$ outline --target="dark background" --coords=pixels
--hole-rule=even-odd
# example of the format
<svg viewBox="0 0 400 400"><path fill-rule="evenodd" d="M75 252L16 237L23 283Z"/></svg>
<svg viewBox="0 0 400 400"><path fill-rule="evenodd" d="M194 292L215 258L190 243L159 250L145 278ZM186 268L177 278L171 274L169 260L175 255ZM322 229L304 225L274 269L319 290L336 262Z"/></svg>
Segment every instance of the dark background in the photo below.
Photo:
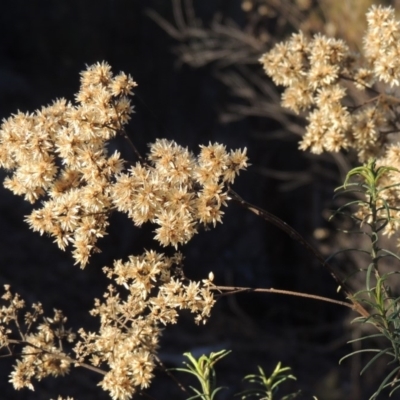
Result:
<svg viewBox="0 0 400 400"><path fill-rule="evenodd" d="M314 229L327 226L321 212L330 202L334 182L316 180L312 183L290 191L279 191L279 182L261 175L257 168L265 167L286 171L308 170L311 161L297 150L296 140L265 140L261 137L276 127L274 122L259 118L249 118L226 125L219 124L218 112L230 98L225 87L214 78L212 66L196 69L179 65L171 50L176 43L145 14L146 9L153 9L168 20L173 20L171 4L168 0L73 0L39 1L14 0L2 2L0 17L0 112L2 119L19 110L29 113L61 96L71 100L79 87L79 73L88 64L105 60L112 66L114 72L123 71L131 74L138 84L133 102L136 110L128 129L132 139L143 155L149 143L160 137L172 139L196 152L199 144L217 141L231 148L247 147L252 166L240 175L234 187L244 198L281 217L311 241ZM256 365L262 365L268 372L280 361L292 367L307 400L316 394L320 400L350 399L351 387L360 383L350 361L339 367L337 361L351 349L344 345L350 337L347 327L348 311L335 306L306 299L267 294L244 294L220 299L209 323L197 328L188 315L183 315L179 325L165 329L160 356L169 368L180 365L183 352L192 351L196 356L225 348L234 351L216 367L221 384L231 387L220 394L220 399L233 398L233 394L243 389L240 382L245 374L256 372ZM136 229L121 215L113 215L108 237L99 243L104 253L92 257L90 264L83 271L74 265L69 252L63 253L50 240L30 231L22 217L30 212L32 206L1 188L0 215L1 238L0 259L0 284L8 283L30 303L41 301L50 315L53 308L63 309L72 328L96 329L97 321L88 315L95 297L101 297L107 284L100 267L112 264L112 260L142 253L143 249L157 248L151 237L152 226ZM341 299L329 274L295 242L284 233L232 202L226 212L224 223L207 232L202 232L181 250L185 256L185 273L189 278L200 279L214 271L216 284L288 289ZM16 393L7 381L12 359L0 360L0 397L8 399L47 399L70 395L77 399L106 399L110 397L96 386L99 377L83 369L73 370L68 378L49 378L37 385L34 393L26 389ZM234 19L240 25L246 22L238 0L205 0L196 2L196 14L207 23L217 11ZM158 400L186 398L173 381L160 371L148 393ZM362 387L370 394L368 383Z"/></svg>

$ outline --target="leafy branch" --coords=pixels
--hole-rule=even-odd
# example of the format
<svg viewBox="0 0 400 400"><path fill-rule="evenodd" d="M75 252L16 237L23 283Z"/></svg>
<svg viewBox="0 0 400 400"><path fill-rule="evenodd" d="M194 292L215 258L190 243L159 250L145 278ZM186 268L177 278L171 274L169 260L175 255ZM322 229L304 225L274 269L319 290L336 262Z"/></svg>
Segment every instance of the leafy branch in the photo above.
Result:
<svg viewBox="0 0 400 400"><path fill-rule="evenodd" d="M375 353L360 372L362 374L381 357L388 356L393 359L387 365L395 365L384 379L378 388L370 398L370 400L376 399L385 388L392 387L390 395L400 388L400 382L398 375L400 368L400 308L398 303L400 298L393 295L388 278L400 273L397 269L383 274L380 266L381 260L385 257L392 257L399 261L399 257L390 251L380 247L379 240L386 227L395 222L392 213L395 209L390 203L387 192L399 185L386 185L387 174L400 172L393 167L377 166L376 160L372 159L366 164L353 169L348 173L343 185L336 190L342 193L362 193L362 198L354 201L350 201L340 208L336 214L346 214L346 209L349 216L359 224L363 232L369 239L370 244L369 250L353 249L361 251L369 256L370 262L365 272L365 288L354 294L354 298L361 303L365 304L369 311L369 316L357 317L354 322L373 325L380 333L365 336L352 341L349 343L375 338L387 339L391 345L382 349L371 348L358 350L351 353L342 358L340 362L349 357L363 353ZM353 207L357 207L356 212Z"/></svg>

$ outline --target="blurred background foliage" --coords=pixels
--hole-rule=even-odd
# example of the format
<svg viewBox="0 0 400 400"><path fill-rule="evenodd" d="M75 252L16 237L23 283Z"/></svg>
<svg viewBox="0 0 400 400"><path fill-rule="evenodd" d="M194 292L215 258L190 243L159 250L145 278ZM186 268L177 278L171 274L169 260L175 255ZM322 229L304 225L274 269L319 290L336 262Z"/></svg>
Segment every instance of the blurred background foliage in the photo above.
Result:
<svg viewBox="0 0 400 400"><path fill-rule="evenodd" d="M297 140L304 131L304 119L280 107L280 92L264 74L257 60L269 48L299 29L310 35L319 32L344 38L354 50L360 49L366 11L372 3L397 6L398 1L346 0L85 0L32 1L4 0L0 17L0 112L2 119L19 110L29 113L61 96L71 100L79 86L79 73L87 65L105 59L115 70L130 73L139 84L134 101L136 112L129 127L130 136L143 155L147 150L147 144L161 137L172 139L196 152L199 144L215 141L226 144L228 148L247 147L252 166L237 181L235 188L243 197L285 220L327 255L349 243L349 238L342 239L327 222L332 206L333 190L355 162L354 154L341 154L316 156L298 151ZM361 332L349 328L350 317L345 309L308 300L275 295L244 294L219 300L209 324L199 329L186 314L179 324L165 331L160 356L168 368L181 364L183 352L191 351L195 356L227 348L234 351L217 367L220 384L232 388L221 393L220 399L229 399L242 388L239 380L261 364L268 371L279 361L291 366L306 399L316 395L320 400L365 399L380 378L379 367L359 379L361 359L355 358L338 367L337 360L352 349L344 343ZM103 295L107 282L100 269L116 259L157 247L151 238L152 226L136 229L123 216L113 215L108 237L99 243L103 250L83 272L73 265L71 256L57 249L50 239L29 231L23 219L31 207L2 188L0 200L1 252L0 284L8 283L30 303L41 301L47 310L62 308L68 316L71 326L96 329L97 321L88 315L94 298ZM335 285L328 273L296 243L283 233L234 204L229 205L222 226L197 236L184 248L186 276L199 280L213 270L218 284L287 289L338 298ZM0 366L0 387L3 398L24 399L56 398L57 393L77 399L108 398L96 385L98 377L88 371L74 370L68 378L48 379L39 384L35 392L15 392L7 381L12 360L2 359ZM155 399L186 398L175 383L160 370L149 392ZM346 256L336 262L336 268L354 266L359 260ZM123 141L116 141L113 146L124 147Z"/></svg>

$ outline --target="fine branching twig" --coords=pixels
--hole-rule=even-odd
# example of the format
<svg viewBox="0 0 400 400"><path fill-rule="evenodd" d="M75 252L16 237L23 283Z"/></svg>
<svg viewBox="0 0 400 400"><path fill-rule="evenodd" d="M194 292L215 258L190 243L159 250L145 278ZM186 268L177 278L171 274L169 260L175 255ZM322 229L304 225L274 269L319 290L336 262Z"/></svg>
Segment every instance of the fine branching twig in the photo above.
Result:
<svg viewBox="0 0 400 400"><path fill-rule="evenodd" d="M333 268L313 246L303 238L303 236L285 222L278 217L267 211L246 201L231 188L229 188L229 196L235 201L258 216L271 223L289 235L293 239L300 243L304 247L320 262L322 266L326 268L342 290L353 304L353 310L365 317L369 316L368 312L358 301L353 298L352 293L349 287L337 277Z"/></svg>
<svg viewBox="0 0 400 400"><path fill-rule="evenodd" d="M217 297L245 292L271 293L287 295L307 298L315 300L323 301L343 306L350 308L355 311L357 311L354 304L325 297L306 293L293 291L276 289L272 288L252 288L248 287L228 286L216 286L212 288L219 291L226 293L222 293Z"/></svg>

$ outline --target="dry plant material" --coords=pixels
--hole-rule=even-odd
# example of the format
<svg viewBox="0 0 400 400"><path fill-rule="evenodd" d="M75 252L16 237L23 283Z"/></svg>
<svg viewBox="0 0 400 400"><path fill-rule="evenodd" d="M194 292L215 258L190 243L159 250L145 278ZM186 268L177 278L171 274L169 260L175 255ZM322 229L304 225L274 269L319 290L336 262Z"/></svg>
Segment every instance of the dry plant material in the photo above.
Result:
<svg viewBox="0 0 400 400"><path fill-rule="evenodd" d="M122 73L113 77L109 64L101 63L89 67L82 74L80 92L76 95L77 105L72 104L63 99L32 114L19 113L4 121L0 130L0 165L14 173L4 181L4 186L32 203L42 199L42 206L31 213L26 219L33 230L51 235L59 247L64 250L71 243L76 264L85 267L92 252L98 251L97 240L106 234L109 213L115 209L127 213L137 226L149 221L158 225L155 238L164 246L186 244L197 231L196 226L200 223L206 225L220 223L223 213L221 207L228 201L227 184L232 183L239 171L247 166L246 149L228 152L223 145L216 143L201 147L200 153L197 158L187 149L171 141L161 139L150 145L150 152L146 160L139 156L140 162L124 171L125 162L117 151L109 155L107 149L107 142L118 134L122 134L129 140L124 129L133 111L129 96L136 85L132 78Z"/></svg>
<svg viewBox="0 0 400 400"><path fill-rule="evenodd" d="M400 82L400 23L396 19L394 9L390 7L372 6L367 13L367 30L363 39L363 54L353 54L343 41L320 35L309 38L301 32L293 35L288 41L278 44L270 51L262 56L260 60L267 74L278 84L286 87L282 95L282 105L298 113L303 113L308 121L306 131L300 143L300 149L319 154L325 151L355 150L361 163L375 157L378 166L389 166L400 170L399 118L400 112L399 86ZM381 187L392 186L392 190L385 191L385 202L391 209L391 218L385 229L385 233L391 235L399 230L400 204L397 173L386 175L379 183ZM361 210L359 217L363 218Z"/></svg>
<svg viewBox="0 0 400 400"><path fill-rule="evenodd" d="M98 251L97 240L105 235L110 213L116 210L127 214L137 227L147 222L156 224L155 238L162 246L178 246L187 243L197 231L199 225L215 225L222 220L222 207L229 201L228 188L239 172L247 166L246 150L227 151L225 146L217 143L201 146L198 157L175 142L162 139L151 144L147 158L140 156L124 129L133 112L130 97L136 84L130 76L123 73L114 76L109 65L103 62L88 67L81 75L81 86L74 104L62 99L32 114L19 113L4 121L0 129L0 165L12 174L5 179L4 186L32 203L42 202L26 219L33 230L51 235L62 251L72 244L75 263L84 268L94 250ZM12 355L17 344L22 348L9 379L16 389L27 388L34 390L32 381L49 376L64 376L72 366L84 367L103 375L100 386L116 400L127 400L136 392L149 386L152 378L162 326L177 323L178 310L187 309L194 314L196 323L205 323L215 302L212 290L212 278L197 282L187 280L182 272L182 253L176 252L171 258L150 250L139 256L130 256L128 261L117 260L112 267L105 267L103 271L111 281L103 300L97 299L91 314L101 319L99 332L88 332L82 328L76 334L65 328L66 317L56 309L52 318L44 317L41 304L33 305L31 310L22 314L25 304L18 294L12 294L9 286L5 286L4 303L0 311L0 345ZM140 161L127 169L119 153L108 154L107 143L117 135L123 135Z"/></svg>

